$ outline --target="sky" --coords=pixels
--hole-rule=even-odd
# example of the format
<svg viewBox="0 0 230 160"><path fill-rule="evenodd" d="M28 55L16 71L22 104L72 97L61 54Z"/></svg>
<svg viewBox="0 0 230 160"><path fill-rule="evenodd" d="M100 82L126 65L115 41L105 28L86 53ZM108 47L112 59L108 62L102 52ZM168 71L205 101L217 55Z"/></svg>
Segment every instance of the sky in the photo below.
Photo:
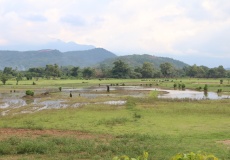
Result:
<svg viewBox="0 0 230 160"><path fill-rule="evenodd" d="M47 43L58 39L67 42L73 41L79 44L88 44L104 48L118 55L143 54L147 54L165 57L166 56L175 59L181 60L191 65L196 64L211 67L215 67L222 65L227 68L230 68L230 0L0 0L0 47L18 44L25 44L30 45Z"/></svg>

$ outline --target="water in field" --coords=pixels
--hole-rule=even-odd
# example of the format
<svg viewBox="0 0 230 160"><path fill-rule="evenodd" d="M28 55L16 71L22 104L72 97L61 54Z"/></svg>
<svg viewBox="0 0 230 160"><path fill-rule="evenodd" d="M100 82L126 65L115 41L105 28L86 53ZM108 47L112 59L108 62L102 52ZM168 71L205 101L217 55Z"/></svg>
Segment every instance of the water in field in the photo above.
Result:
<svg viewBox="0 0 230 160"><path fill-rule="evenodd" d="M110 92L107 92L106 86L96 86L98 87L80 88L65 88L60 92L57 90L55 94L61 95L59 99L55 100L52 97L52 92L51 94L51 98L47 100L46 97L34 98L21 98L25 95L24 91L19 92L19 91L7 93L0 93L0 117L8 114L13 110L20 108L22 108L20 113L32 113L43 110L48 109L57 109L69 107L74 107L74 108L88 105L92 104L96 104L98 105L102 104L119 106L120 105L125 105L126 101L124 100L116 100L121 97L126 96L139 97L143 97L148 96L150 91L159 91L165 93L159 95L158 98L181 99L185 99L185 98L201 100L202 99L221 99L230 98L230 96L226 95L221 95L214 92L208 92L206 93L197 91L189 90L166 90L162 89L143 86L110 86ZM98 97L110 97L110 99L114 97L115 100L106 101L102 102L97 102L91 103L87 101L83 102L68 103L68 100L70 92L73 94L73 99L77 97L83 97L87 99L94 99ZM39 95L43 92L40 89L37 93L35 90L35 94Z"/></svg>
<svg viewBox="0 0 230 160"><path fill-rule="evenodd" d="M64 92L68 93L71 91L73 94L78 95L89 98L95 98L101 96L112 96L116 97L118 96L125 95L135 97L143 97L147 95L149 93L145 91L152 91L156 90L157 91L161 91L165 93L158 96L158 98L162 98L181 99L187 98L191 99L195 99L199 100L204 99L223 99L230 98L230 96L228 95L224 95L213 92L208 92L206 93L201 91L185 90L168 90L156 88L139 86L111 86L110 89L111 93L107 93L106 90L106 86L102 86L104 87L93 87L85 89L84 88L78 89L64 89Z"/></svg>
<svg viewBox="0 0 230 160"><path fill-rule="evenodd" d="M65 88L61 91L63 91L63 94L67 95L71 92L73 96L79 96L89 98L95 98L103 96L117 97L124 96L140 97L144 97L146 94L147 92L146 91L148 90L144 90L144 88L140 86L110 86L110 92L107 92L107 90L106 86L101 86L99 87L79 88Z"/></svg>
<svg viewBox="0 0 230 160"><path fill-rule="evenodd" d="M208 93L203 92L188 90L183 90L185 91L179 90L163 90L167 92L166 94L160 95L157 97L162 98L182 99L186 98L199 100L204 99L223 99L230 98L230 96L228 95L223 95L213 92L206 92Z"/></svg>

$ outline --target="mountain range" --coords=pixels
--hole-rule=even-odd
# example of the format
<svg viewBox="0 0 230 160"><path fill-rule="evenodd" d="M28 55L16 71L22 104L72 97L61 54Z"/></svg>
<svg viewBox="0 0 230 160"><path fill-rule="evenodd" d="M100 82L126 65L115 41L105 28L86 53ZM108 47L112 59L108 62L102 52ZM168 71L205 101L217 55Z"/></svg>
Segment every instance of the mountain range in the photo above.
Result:
<svg viewBox="0 0 230 160"><path fill-rule="evenodd" d="M115 61L120 60L124 61L126 63L130 66L134 68L136 67L140 67L142 66L144 62L148 62L152 63L154 67L159 68L160 66L160 64L167 62L172 64L175 68L181 69L186 66L188 66L189 65L185 63L178 60L175 60L171 58L163 57L159 57L151 55L146 54L140 55L133 54L135 55L131 55L121 56L113 58L107 59L101 62L100 65L104 66L105 67L111 67Z"/></svg>
<svg viewBox="0 0 230 160"><path fill-rule="evenodd" d="M111 58L117 57L116 55L104 49L100 48L94 48L96 49L92 49L83 51L79 51L61 52L57 50L50 50L50 49L34 51L26 51L22 52L18 51L0 51L0 69L2 69L5 67L10 67L17 68L20 70L24 70L33 67L43 67L48 64L57 64L60 66L76 66L85 67L92 66L106 59Z"/></svg>
<svg viewBox="0 0 230 160"><path fill-rule="evenodd" d="M40 44L26 44L22 43L16 44L0 45L0 50L4 50L19 51L39 50L44 49L58 50L62 52L75 51L80 51L87 50L91 49L96 48L96 47L92 45L78 44L74 42L64 42L60 40L56 39L46 43L45 42Z"/></svg>
<svg viewBox="0 0 230 160"><path fill-rule="evenodd" d="M13 45L4 47L0 46L0 70L4 69L4 67L9 67L16 68L19 70L25 70L34 67L44 67L48 64L57 64L60 66L69 66L90 67L98 67L102 66L111 68L113 66L113 62L117 61L119 59L130 65L130 67L134 67L141 66L144 62L148 62L152 63L155 67L159 68L160 64L167 62L171 63L174 67L178 68L182 68L188 65L180 61L169 58L163 57L158 57L146 54L142 55L136 55L118 56L111 52L105 49L101 48L96 48L91 45L83 45L72 42L65 43L65 42L59 40L55 40L45 44L33 46L34 45ZM40 50L37 48L49 48ZM13 50L17 48L19 50Z"/></svg>

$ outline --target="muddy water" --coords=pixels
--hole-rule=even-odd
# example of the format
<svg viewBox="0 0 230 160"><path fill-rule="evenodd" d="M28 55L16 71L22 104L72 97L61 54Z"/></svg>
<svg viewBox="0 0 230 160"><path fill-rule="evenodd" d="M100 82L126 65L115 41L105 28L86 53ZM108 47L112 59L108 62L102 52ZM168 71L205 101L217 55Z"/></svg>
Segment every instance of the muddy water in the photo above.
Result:
<svg viewBox="0 0 230 160"><path fill-rule="evenodd" d="M163 90L167 92L166 94L160 95L157 97L162 98L170 98L175 99L175 98L179 99L183 99L185 98L201 100L202 99L223 99L230 98L228 95L224 95L218 94L214 92L206 92L208 93L203 92L188 90Z"/></svg>
<svg viewBox="0 0 230 160"><path fill-rule="evenodd" d="M123 95L131 96L136 97L143 97L147 95L143 92L146 91L154 91L154 90L158 91L162 91L166 93L167 94L159 95L158 98L169 98L176 99L174 98L181 99L187 98L192 99L198 99L196 100L205 99L223 99L230 98L230 96L228 95L224 95L218 94L214 92L208 92L206 93L198 91L188 90L167 90L156 88L152 88L140 86L110 86L110 90L113 94L110 93L109 96L112 96L117 97ZM79 89L64 89L64 93L65 91L66 93L71 91L73 94L82 96L88 98L95 98L99 96L106 96L106 86L102 86L100 87L92 87L84 89L83 88ZM105 92L105 93L102 94L101 92ZM113 92L113 91L117 91L118 92Z"/></svg>
<svg viewBox="0 0 230 160"><path fill-rule="evenodd" d="M64 97L68 97L70 92L72 92L73 97L78 96L84 97L89 99L94 98L101 96L119 97L124 96L143 97L147 95L151 91L163 91L167 94L160 95L157 97L162 98L172 98L172 99L176 98L181 99L185 98L194 99L219 99L230 98L230 96L226 95L219 95L214 92L209 92L206 94L203 92L188 90L167 90L155 88L139 86L110 86L110 93L108 93L105 86L98 87L93 87L76 89L70 88L64 88L59 94ZM123 105L127 102L122 100L116 101L109 101L93 103L80 103L68 104L66 100L42 100L42 98L26 99L26 100L21 98L25 94L18 92L14 93L0 93L0 108L2 111L0 114L3 116L8 114L11 110L29 105L30 105L30 110L21 110L20 113L31 113L42 110L47 109L56 109L70 107L78 107L85 106L91 104L95 104L118 105Z"/></svg>
<svg viewBox="0 0 230 160"><path fill-rule="evenodd" d="M142 97L146 95L147 94L143 93L144 89L143 91L144 88L139 86L110 86L110 92L107 92L107 90L106 86L99 86L101 87L96 87L82 88L78 89L80 88L75 89L71 88L64 88L62 93L66 95L67 95L71 92L73 96L79 96L89 98L96 98L102 96L107 96L116 97L125 96Z"/></svg>
<svg viewBox="0 0 230 160"><path fill-rule="evenodd" d="M3 99L1 104L0 102L0 108L2 108L2 109L11 107L12 108L18 108L26 105L28 104L24 101L26 100L20 99Z"/></svg>

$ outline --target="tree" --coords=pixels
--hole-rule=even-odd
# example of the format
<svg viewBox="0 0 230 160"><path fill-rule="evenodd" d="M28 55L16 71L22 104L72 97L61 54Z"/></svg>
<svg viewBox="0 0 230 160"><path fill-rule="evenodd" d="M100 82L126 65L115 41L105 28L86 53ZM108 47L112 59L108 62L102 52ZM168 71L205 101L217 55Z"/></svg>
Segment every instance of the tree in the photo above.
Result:
<svg viewBox="0 0 230 160"><path fill-rule="evenodd" d="M27 80L32 80L33 77L31 73L30 72L26 72L28 73L25 73L25 76Z"/></svg>
<svg viewBox="0 0 230 160"><path fill-rule="evenodd" d="M152 78L154 73L153 65L152 64L148 62L144 62L144 63L141 69L142 78Z"/></svg>
<svg viewBox="0 0 230 160"><path fill-rule="evenodd" d="M33 78L34 77L43 77L45 75L45 71L44 68L39 67L37 68L29 68L28 73L29 71Z"/></svg>
<svg viewBox="0 0 230 160"><path fill-rule="evenodd" d="M3 71L4 74L9 75L14 75L12 76L16 75L16 71L11 68L13 67L5 67Z"/></svg>
<svg viewBox="0 0 230 160"><path fill-rule="evenodd" d="M75 77L79 76L80 70L80 68L78 67L73 67L70 71L70 75L74 77Z"/></svg>
<svg viewBox="0 0 230 160"><path fill-rule="evenodd" d="M59 77L61 74L61 72L57 64L53 64L55 65L46 65L45 72L47 78L52 77Z"/></svg>
<svg viewBox="0 0 230 160"><path fill-rule="evenodd" d="M217 73L216 69L213 68L209 69L209 70L207 74L207 77L210 78L216 78Z"/></svg>
<svg viewBox="0 0 230 160"><path fill-rule="evenodd" d="M60 71L62 74L62 78L66 78L70 76L71 76L71 71L72 67L66 66L62 66L60 67Z"/></svg>
<svg viewBox="0 0 230 160"><path fill-rule="evenodd" d="M116 61L112 64L114 64L114 68L113 66L111 73L112 71L112 77L117 78L129 78L130 76L130 71L131 71L128 65L129 64L127 64L120 60Z"/></svg>
<svg viewBox="0 0 230 160"><path fill-rule="evenodd" d="M95 72L95 70L89 67L85 68L84 68L82 72L83 77L86 78L90 78L94 76Z"/></svg>
<svg viewBox="0 0 230 160"><path fill-rule="evenodd" d="M17 81L16 85L18 85L18 83L21 79L22 81L22 76L19 72L16 78L16 82Z"/></svg>
<svg viewBox="0 0 230 160"><path fill-rule="evenodd" d="M11 77L8 75L3 73L3 75L2 73L0 78L4 86L6 83L6 81Z"/></svg>
<svg viewBox="0 0 230 160"><path fill-rule="evenodd" d="M173 75L174 69L171 63L165 62L167 63L164 63L160 64L160 68L162 73L164 77L171 77Z"/></svg>
<svg viewBox="0 0 230 160"><path fill-rule="evenodd" d="M222 65L220 65L220 66L216 68L217 72L217 78L222 78L226 77L226 71Z"/></svg>

